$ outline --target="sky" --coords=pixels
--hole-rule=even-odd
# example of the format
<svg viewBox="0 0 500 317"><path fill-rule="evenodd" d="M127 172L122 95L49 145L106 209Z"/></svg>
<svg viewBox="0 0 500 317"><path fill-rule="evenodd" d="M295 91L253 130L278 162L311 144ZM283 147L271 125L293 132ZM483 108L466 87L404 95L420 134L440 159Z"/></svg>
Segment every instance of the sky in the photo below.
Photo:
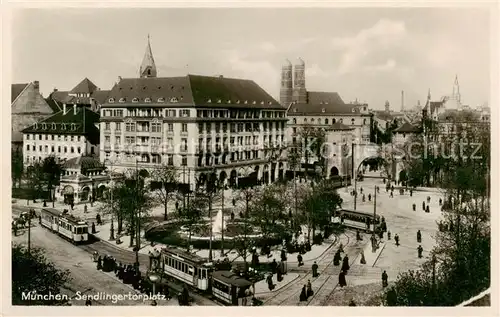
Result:
<svg viewBox="0 0 500 317"><path fill-rule="evenodd" d="M206 8L151 8L147 9L101 8L77 8L55 9L39 8L35 9L17 9L13 14L12 37L12 77L14 84L38 80L45 97L54 89L70 90L86 77L102 89L111 89L119 76L125 78L138 77L138 70L144 54L149 33L159 78L192 74L252 79L279 101L281 67L287 58L294 64L300 56L306 63L306 90L338 92L345 102L355 101L367 102L372 109L383 109L386 99L393 110L401 109L401 90L405 95L405 107L415 106L418 100L425 104L429 88L434 101L451 94L455 77L458 74L463 103L476 106L490 101L490 17L488 9L460 8Z"/></svg>

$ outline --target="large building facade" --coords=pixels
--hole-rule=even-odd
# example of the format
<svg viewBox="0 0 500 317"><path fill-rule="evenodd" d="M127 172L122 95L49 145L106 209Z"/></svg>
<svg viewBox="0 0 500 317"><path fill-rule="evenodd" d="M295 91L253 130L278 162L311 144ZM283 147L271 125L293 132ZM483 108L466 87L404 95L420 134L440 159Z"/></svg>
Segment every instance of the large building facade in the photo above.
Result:
<svg viewBox="0 0 500 317"><path fill-rule="evenodd" d="M120 78L108 95L108 99L101 107L100 140L100 151L101 161L113 166L116 170L132 170L137 168L151 170L161 165L173 166L178 169L179 181L191 184L191 189L205 185L208 178L215 176L229 185L236 185L241 178L250 179L267 183L284 176L286 161L286 109L254 82L249 80L189 75L181 77L157 78L157 71L149 42L139 72L139 78Z"/></svg>

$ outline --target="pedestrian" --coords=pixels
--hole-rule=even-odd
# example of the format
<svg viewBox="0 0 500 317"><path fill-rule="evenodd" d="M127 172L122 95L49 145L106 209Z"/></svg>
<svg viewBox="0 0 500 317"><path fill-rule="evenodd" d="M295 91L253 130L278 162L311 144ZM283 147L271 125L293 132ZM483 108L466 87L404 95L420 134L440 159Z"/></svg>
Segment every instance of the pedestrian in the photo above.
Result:
<svg viewBox="0 0 500 317"><path fill-rule="evenodd" d="M342 270L339 274L339 286L342 287L347 286L346 281L345 272L343 271Z"/></svg>
<svg viewBox="0 0 500 317"><path fill-rule="evenodd" d="M361 241L362 240L359 230L356 230L356 239L357 241Z"/></svg>
<svg viewBox="0 0 500 317"><path fill-rule="evenodd" d="M347 275L347 272L350 268L349 263L349 259L347 255L346 254L343 260L342 269L342 271L345 271Z"/></svg>
<svg viewBox="0 0 500 317"><path fill-rule="evenodd" d="M362 202L365 202L366 198L364 193L362 197Z"/></svg>
<svg viewBox="0 0 500 317"><path fill-rule="evenodd" d="M318 266L316 262L317 261L315 261L312 266L312 277L315 278L318 276Z"/></svg>
<svg viewBox="0 0 500 317"><path fill-rule="evenodd" d="M304 263L302 261L303 259L301 254L299 253L297 256L297 258L298 266L302 266Z"/></svg>
<svg viewBox="0 0 500 317"><path fill-rule="evenodd" d="M414 190L410 189L410 197L412 197L413 191Z"/></svg>
<svg viewBox="0 0 500 317"><path fill-rule="evenodd" d="M439 206L443 205L442 204L442 198L439 198Z"/></svg>
<svg viewBox="0 0 500 317"><path fill-rule="evenodd" d="M91 228L91 233L94 234L96 233L95 223L93 222L92 221Z"/></svg>
<svg viewBox="0 0 500 317"><path fill-rule="evenodd" d="M363 194L363 188L361 186L360 191L360 193Z"/></svg>
<svg viewBox="0 0 500 317"><path fill-rule="evenodd" d="M396 246L399 246L399 237L397 233L394 237Z"/></svg>
<svg viewBox="0 0 500 317"><path fill-rule="evenodd" d="M338 249L334 256L334 261L333 259L334 266L339 266L340 264L341 256L339 251Z"/></svg>
<svg viewBox="0 0 500 317"><path fill-rule="evenodd" d="M361 251L361 257L360 264L366 264L366 260L364 255L364 251L362 249Z"/></svg>
<svg viewBox="0 0 500 317"><path fill-rule="evenodd" d="M414 202L412 206L414 212L415 210L416 212L416 205Z"/></svg>
<svg viewBox="0 0 500 317"><path fill-rule="evenodd" d="M270 268L271 266L271 271L273 275L277 273L278 264L277 263L275 259L273 259L273 261L271 263Z"/></svg>
<svg viewBox="0 0 500 317"><path fill-rule="evenodd" d="M343 248L343 244L341 243L340 243L339 248L340 249L338 249L340 253L343 253L344 252Z"/></svg>
<svg viewBox="0 0 500 317"><path fill-rule="evenodd" d="M304 285L301 291L299 299L301 302L304 301L308 300L307 299L306 290L306 285Z"/></svg>
<svg viewBox="0 0 500 317"><path fill-rule="evenodd" d="M428 213L430 213L430 206L428 205L427 204L425 212Z"/></svg>
<svg viewBox="0 0 500 317"><path fill-rule="evenodd" d="M376 185L377 193L380 193L380 188L381 187L377 186Z"/></svg>
<svg viewBox="0 0 500 317"><path fill-rule="evenodd" d="M385 184L386 183L386 179L384 177L383 179L383 184Z"/></svg>
<svg viewBox="0 0 500 317"><path fill-rule="evenodd" d="M391 233L389 230L387 236L388 236L388 240L391 240Z"/></svg>
<svg viewBox="0 0 500 317"><path fill-rule="evenodd" d="M424 212L426 208L425 207L425 201L423 201L422 204L422 209Z"/></svg>
<svg viewBox="0 0 500 317"><path fill-rule="evenodd" d="M431 199L431 197L429 196L427 196L427 203L430 203Z"/></svg>
<svg viewBox="0 0 500 317"><path fill-rule="evenodd" d="M102 259L100 255L97 261L97 270L101 270L102 268Z"/></svg>
<svg viewBox="0 0 500 317"><path fill-rule="evenodd" d="M394 191L394 185L391 186L391 191Z"/></svg>
<svg viewBox="0 0 500 317"><path fill-rule="evenodd" d="M92 303L90 299L87 299L85 303L85 306L92 306Z"/></svg>
<svg viewBox="0 0 500 317"><path fill-rule="evenodd" d="M390 196L391 198L395 197L393 195L393 191L391 189Z"/></svg>
<svg viewBox="0 0 500 317"><path fill-rule="evenodd" d="M267 277L267 281L269 290L272 291L274 288L274 284L272 278L273 275L271 274L270 273Z"/></svg>
<svg viewBox="0 0 500 317"><path fill-rule="evenodd" d="M306 296L307 294L307 298L313 295L312 286L310 280L308 280L307 287L307 291Z"/></svg>
<svg viewBox="0 0 500 317"><path fill-rule="evenodd" d="M368 200L371 201L371 194L368 194Z"/></svg>
<svg viewBox="0 0 500 317"><path fill-rule="evenodd" d="M384 288L388 286L388 276L385 270L384 271L382 274L382 284Z"/></svg>
<svg viewBox="0 0 500 317"><path fill-rule="evenodd" d="M351 299L348 306L357 306L353 299Z"/></svg>
<svg viewBox="0 0 500 317"><path fill-rule="evenodd" d="M283 261L283 262L287 260L286 252L283 248L281 251L281 261Z"/></svg>
<svg viewBox="0 0 500 317"><path fill-rule="evenodd" d="M281 282L283 278L282 277L282 271L281 266L278 266L277 271L277 282Z"/></svg>
<svg viewBox="0 0 500 317"><path fill-rule="evenodd" d="M418 258L422 258L422 255L423 249L421 245L419 245L418 249L417 247L418 254Z"/></svg>
<svg viewBox="0 0 500 317"><path fill-rule="evenodd" d="M420 243L421 243L421 232L419 229L417 232L417 242Z"/></svg>

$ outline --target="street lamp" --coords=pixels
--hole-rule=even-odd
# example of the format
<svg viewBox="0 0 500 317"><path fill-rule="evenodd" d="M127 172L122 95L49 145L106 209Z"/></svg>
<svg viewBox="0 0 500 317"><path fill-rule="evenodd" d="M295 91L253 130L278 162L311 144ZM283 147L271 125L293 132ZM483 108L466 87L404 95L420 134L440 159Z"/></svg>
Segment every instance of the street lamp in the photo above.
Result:
<svg viewBox="0 0 500 317"><path fill-rule="evenodd" d="M161 278L155 273L151 273L148 278L152 282L153 286L153 295L157 294L156 293L156 285L157 281Z"/></svg>

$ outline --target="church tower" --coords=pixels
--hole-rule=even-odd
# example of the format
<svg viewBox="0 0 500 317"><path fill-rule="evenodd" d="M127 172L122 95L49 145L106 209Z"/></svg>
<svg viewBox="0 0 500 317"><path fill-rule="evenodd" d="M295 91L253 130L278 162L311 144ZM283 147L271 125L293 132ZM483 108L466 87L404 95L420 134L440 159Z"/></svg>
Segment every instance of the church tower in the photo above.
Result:
<svg viewBox="0 0 500 317"><path fill-rule="evenodd" d="M451 98L458 101L459 102L461 101L460 88L458 80L458 75L456 75L455 80L453 87L453 91L452 96Z"/></svg>
<svg viewBox="0 0 500 317"><path fill-rule="evenodd" d="M293 83L292 73L293 69L291 62L287 59L282 67L281 76L280 100L280 104L283 106L288 107L292 101Z"/></svg>
<svg viewBox="0 0 500 317"><path fill-rule="evenodd" d="M141 78L156 77L157 77L157 71L152 52L150 42L150 38L148 34L148 41L145 53L140 67L139 74Z"/></svg>
<svg viewBox="0 0 500 317"><path fill-rule="evenodd" d="M307 93L305 85L305 65L304 61L299 57L294 67L294 78L293 97L293 101L302 104L307 103Z"/></svg>

